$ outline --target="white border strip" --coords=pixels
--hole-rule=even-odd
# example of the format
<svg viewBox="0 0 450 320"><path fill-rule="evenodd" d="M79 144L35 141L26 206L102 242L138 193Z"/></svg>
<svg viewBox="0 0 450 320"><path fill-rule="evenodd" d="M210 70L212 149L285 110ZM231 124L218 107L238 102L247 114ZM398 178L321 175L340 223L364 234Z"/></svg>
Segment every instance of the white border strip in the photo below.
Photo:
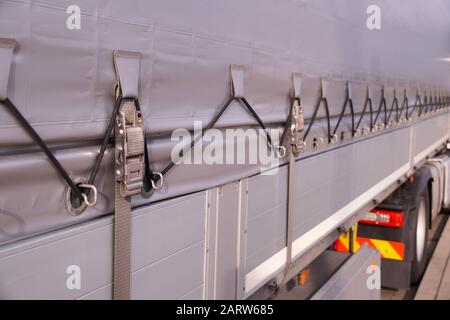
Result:
<svg viewBox="0 0 450 320"><path fill-rule="evenodd" d="M385 189L395 182L410 169L410 163L408 162L393 173L352 201L328 218L298 238L293 242L292 253L293 260L302 254L315 244L320 239L324 237L331 231L336 228L344 221ZM262 285L272 278L279 270L285 266L286 260L286 248L283 249L261 264L246 275L246 286L245 297L248 297Z"/></svg>
<svg viewBox="0 0 450 320"><path fill-rule="evenodd" d="M416 164L422 160L428 155L435 149L445 142L448 138L448 136L446 135L439 140L435 143L419 153L415 156L414 157L413 163Z"/></svg>

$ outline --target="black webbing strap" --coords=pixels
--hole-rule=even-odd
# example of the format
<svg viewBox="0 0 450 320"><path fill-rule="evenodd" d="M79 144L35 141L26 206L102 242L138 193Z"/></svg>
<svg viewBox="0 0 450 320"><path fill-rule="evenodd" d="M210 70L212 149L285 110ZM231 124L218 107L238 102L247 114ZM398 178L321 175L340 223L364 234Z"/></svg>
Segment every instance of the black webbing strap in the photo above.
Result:
<svg viewBox="0 0 450 320"><path fill-rule="evenodd" d="M378 110L377 111L373 124L375 126L377 123L378 118L381 112L382 107L384 111L384 120L383 122L385 127L387 127L387 109L385 96L384 91L384 87L382 87L381 92L381 98Z"/></svg>
<svg viewBox="0 0 450 320"><path fill-rule="evenodd" d="M350 93L349 83L347 81L346 86L346 94L345 101L341 110L341 112L336 125L333 131L333 136L336 135L337 131L346 111L347 105L349 105L351 116L351 127L352 137L354 136L356 131L355 128L354 113L353 102Z"/></svg>

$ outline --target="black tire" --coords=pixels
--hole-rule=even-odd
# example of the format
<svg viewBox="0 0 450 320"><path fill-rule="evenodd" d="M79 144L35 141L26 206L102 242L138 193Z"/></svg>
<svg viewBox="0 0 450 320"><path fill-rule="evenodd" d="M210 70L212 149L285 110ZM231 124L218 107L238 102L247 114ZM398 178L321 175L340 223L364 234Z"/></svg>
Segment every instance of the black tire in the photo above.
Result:
<svg viewBox="0 0 450 320"><path fill-rule="evenodd" d="M428 224L430 205L429 193L427 188L420 193L416 203L416 208L410 213L409 234L408 238L409 240L409 246L411 249L412 260L411 265L411 284L413 285L419 282L425 270L427 257L426 257L428 237ZM407 247L408 243L406 243Z"/></svg>

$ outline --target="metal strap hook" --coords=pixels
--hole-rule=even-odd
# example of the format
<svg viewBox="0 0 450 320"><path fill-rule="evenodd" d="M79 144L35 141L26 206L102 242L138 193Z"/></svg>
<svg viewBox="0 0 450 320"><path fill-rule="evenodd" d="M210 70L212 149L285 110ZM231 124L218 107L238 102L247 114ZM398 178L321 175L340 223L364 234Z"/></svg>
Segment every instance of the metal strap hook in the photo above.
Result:
<svg viewBox="0 0 450 320"><path fill-rule="evenodd" d="M97 198L98 193L97 189L94 185L86 184L79 184L79 187L83 188L87 188L93 191L93 200L90 202L88 198L88 195L84 193L82 193L82 195L84 202L88 207L92 207L96 205L98 196Z"/></svg>
<svg viewBox="0 0 450 320"><path fill-rule="evenodd" d="M153 189L155 190L159 190L163 188L164 186L164 177L162 173L158 172L154 172L152 173L158 177L158 179L156 179L156 183L154 179L151 179L151 184Z"/></svg>

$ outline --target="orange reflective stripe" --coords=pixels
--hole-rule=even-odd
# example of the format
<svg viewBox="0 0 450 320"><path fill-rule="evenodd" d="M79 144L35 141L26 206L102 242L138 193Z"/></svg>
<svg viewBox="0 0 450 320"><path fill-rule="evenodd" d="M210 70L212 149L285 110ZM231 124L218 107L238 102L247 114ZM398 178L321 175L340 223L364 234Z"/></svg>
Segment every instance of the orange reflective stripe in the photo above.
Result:
<svg viewBox="0 0 450 320"><path fill-rule="evenodd" d="M354 244L354 252L357 252L360 248L360 247L366 243L371 247L376 249L379 251L382 258L397 260L403 260L405 248L404 243L399 242L376 239L366 238L360 237L356 237ZM349 236L347 232L338 238L335 242L334 247L335 250L341 252L349 252Z"/></svg>
<svg viewBox="0 0 450 320"><path fill-rule="evenodd" d="M398 254L401 258L402 261L404 257L404 253L405 249L404 243L391 241L389 242L393 248Z"/></svg>
<svg viewBox="0 0 450 320"><path fill-rule="evenodd" d="M346 241L344 241L340 238L337 239L339 240L336 240L334 247L336 251L341 252L348 252L348 245L347 247Z"/></svg>
<svg viewBox="0 0 450 320"><path fill-rule="evenodd" d="M378 250L383 258L391 259L396 260L403 260L404 256L404 244L402 243L384 240L362 238L358 238L358 242L368 243L368 245Z"/></svg>

